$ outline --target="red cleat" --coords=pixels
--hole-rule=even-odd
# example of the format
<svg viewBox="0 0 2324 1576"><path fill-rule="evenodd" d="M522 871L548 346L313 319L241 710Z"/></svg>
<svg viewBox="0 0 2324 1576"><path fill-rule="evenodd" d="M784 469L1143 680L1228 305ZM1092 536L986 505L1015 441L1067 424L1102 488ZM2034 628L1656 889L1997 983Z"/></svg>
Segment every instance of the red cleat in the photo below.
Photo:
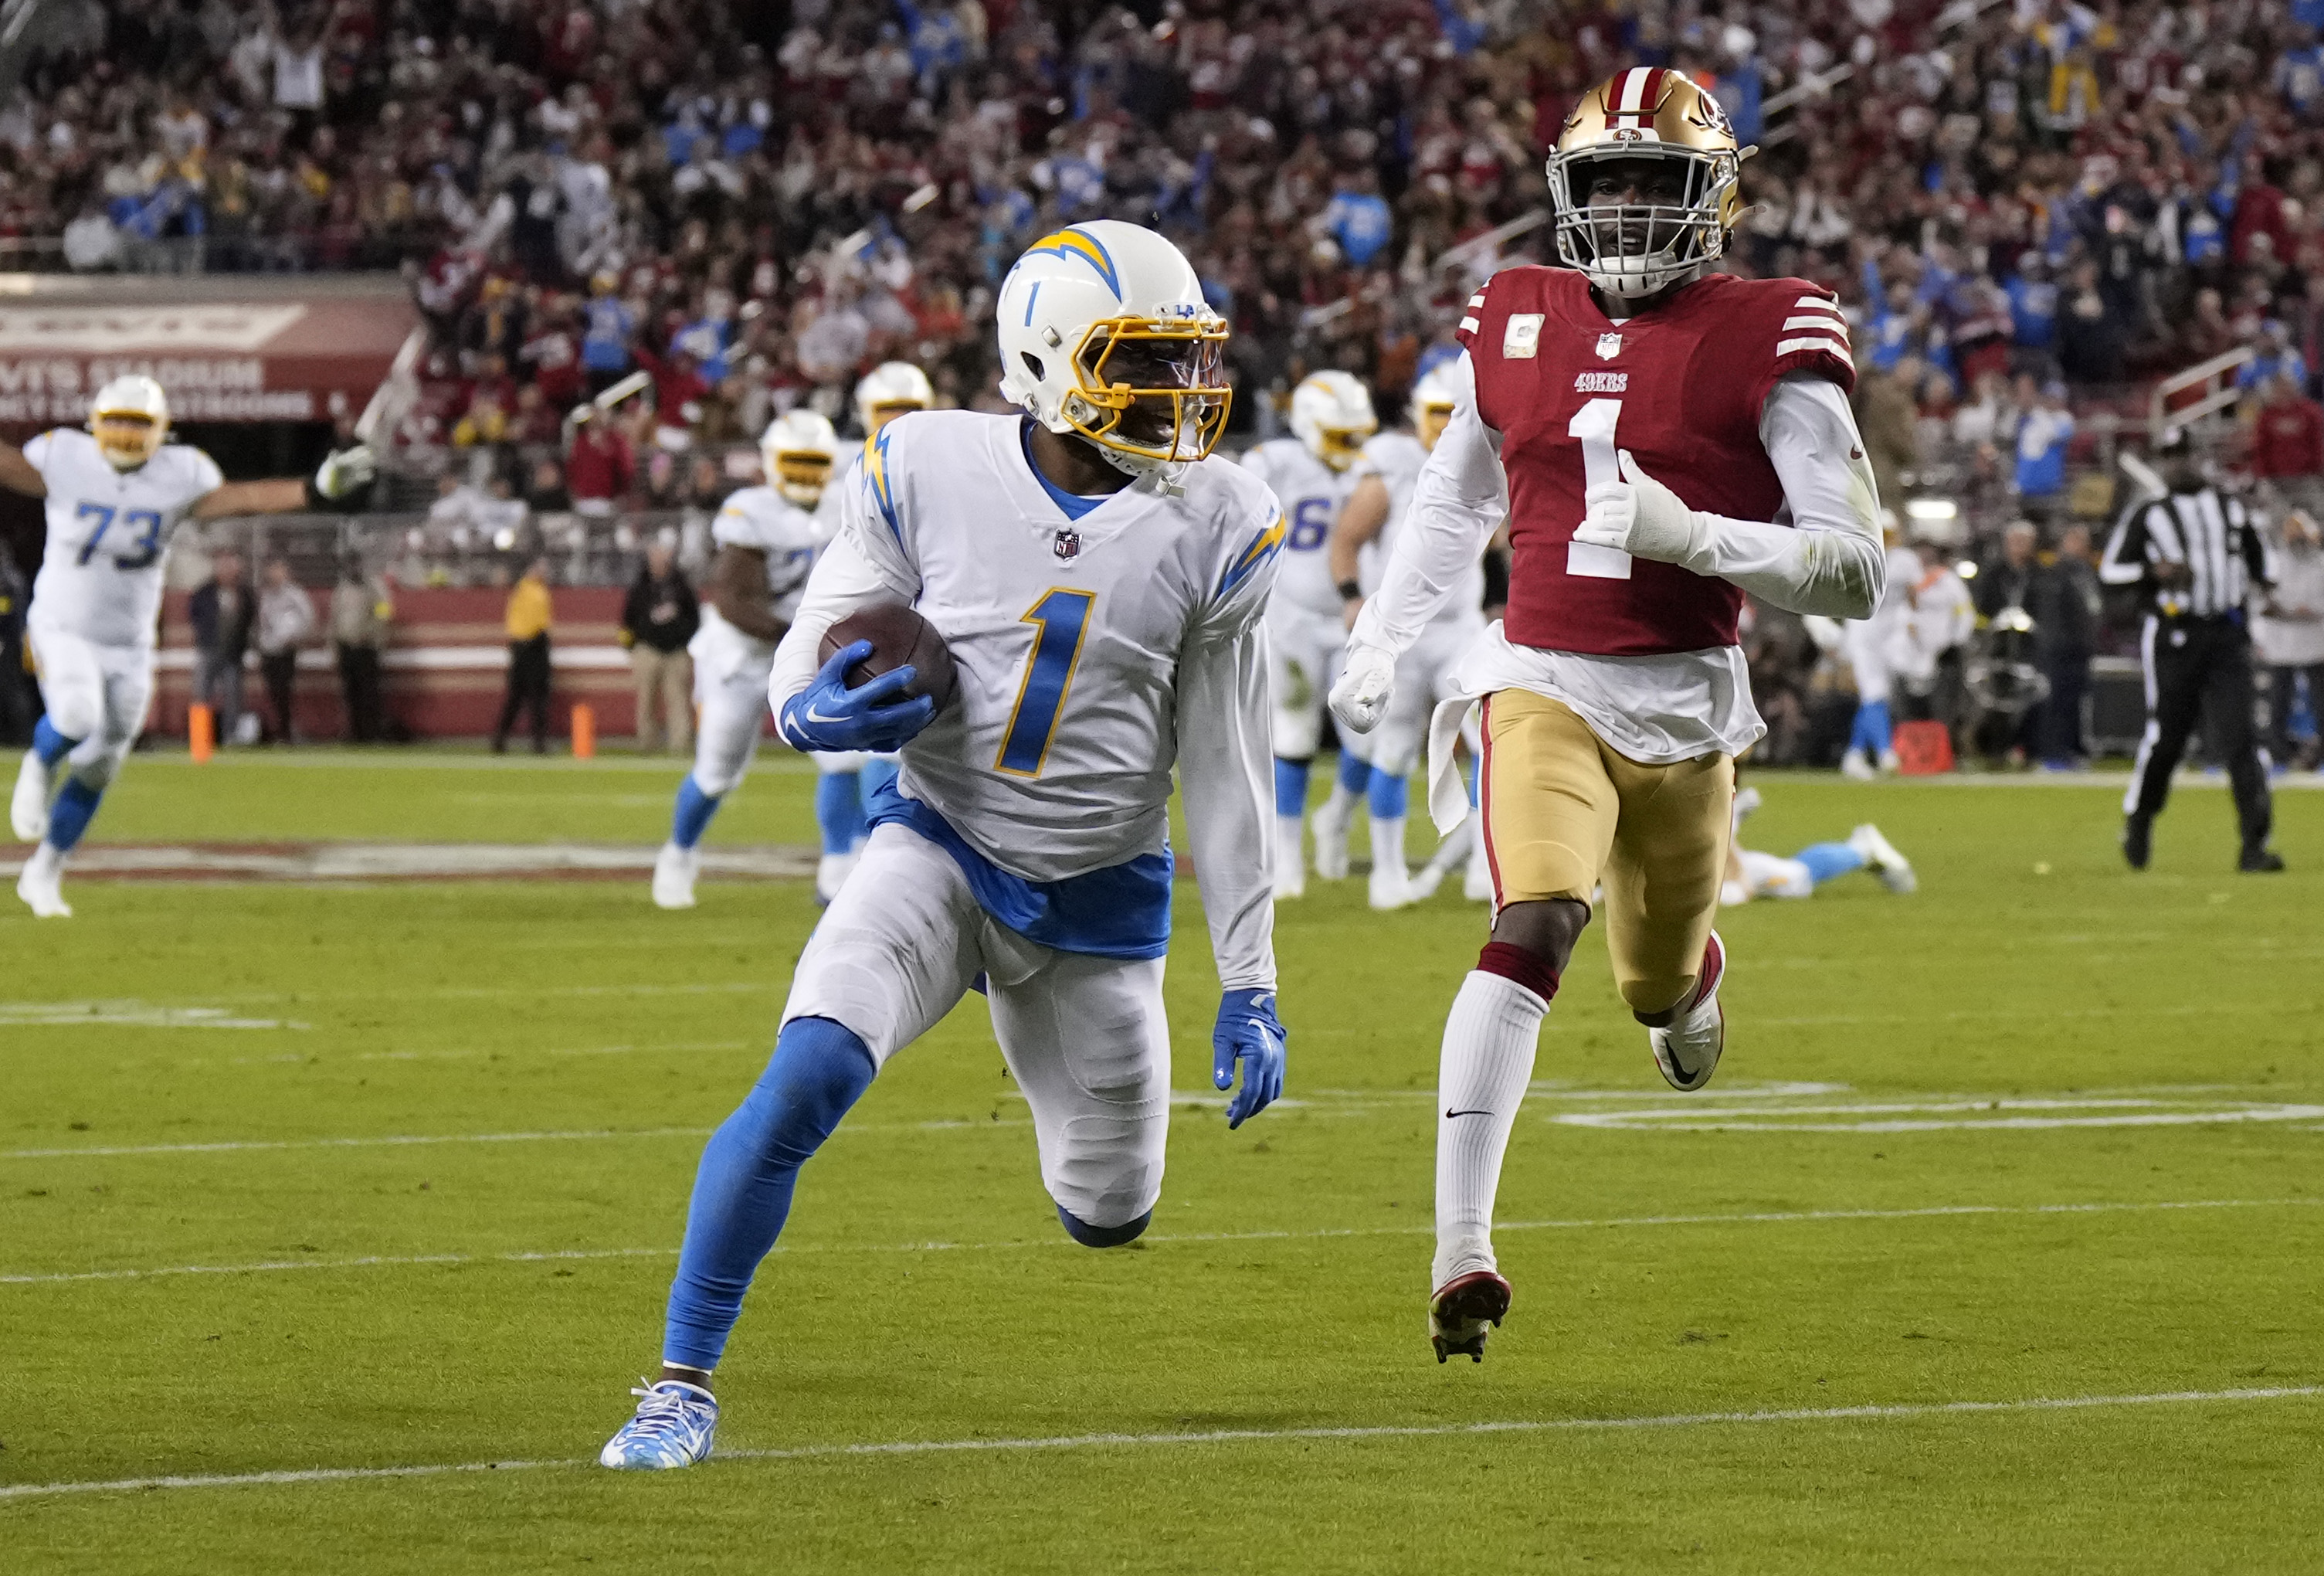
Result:
<svg viewBox="0 0 2324 1576"><path fill-rule="evenodd" d="M1513 1293L1509 1282L1492 1271L1474 1271L1456 1276L1434 1292L1430 1303L1429 1334L1440 1365L1455 1353L1463 1353L1480 1363L1489 1326L1499 1326L1510 1305Z"/></svg>

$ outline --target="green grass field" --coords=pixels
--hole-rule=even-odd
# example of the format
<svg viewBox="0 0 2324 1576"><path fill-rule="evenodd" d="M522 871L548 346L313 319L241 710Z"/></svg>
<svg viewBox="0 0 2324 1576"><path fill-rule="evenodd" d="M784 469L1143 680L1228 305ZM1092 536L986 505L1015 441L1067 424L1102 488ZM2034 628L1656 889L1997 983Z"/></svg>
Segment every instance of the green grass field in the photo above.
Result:
<svg viewBox="0 0 2324 1576"><path fill-rule="evenodd" d="M1905 900L1850 876L1808 901L1729 911L1729 1058L1710 1092L1668 1095L1587 936L1554 1013L1502 1191L1502 1259L1518 1299L1483 1366L1434 1364L1425 1338L1434 1056L1443 1008L1481 938L1481 912L1451 897L1386 918L1365 911L1360 883L1317 884L1277 923L1292 1071L1286 1104L1230 1135L1206 1082L1214 984L1190 885L1170 987L1183 1092L1157 1228L1133 1250L1095 1255L1065 1241L1039 1188L1030 1133L974 1001L893 1063L813 1165L722 1370L721 1459L683 1474L618 1476L588 1464L657 1358L660 1312L699 1144L756 1076L815 907L798 884L707 884L694 913L655 913L640 881L306 886L74 883L72 922L0 918L0 1571L2307 1571L2324 1568L2324 1055L2318 1051L2324 793L2278 796L2286 876L2236 877L2225 793L2187 791L2162 823L2155 869L2134 877L2113 852L2114 793L2088 786L1874 785L1770 775L1748 841L1781 852L1873 818L1921 865L1923 891ZM677 765L316 756L132 761L95 839L659 840ZM719 841L808 842L812 776L772 761L717 823Z"/></svg>

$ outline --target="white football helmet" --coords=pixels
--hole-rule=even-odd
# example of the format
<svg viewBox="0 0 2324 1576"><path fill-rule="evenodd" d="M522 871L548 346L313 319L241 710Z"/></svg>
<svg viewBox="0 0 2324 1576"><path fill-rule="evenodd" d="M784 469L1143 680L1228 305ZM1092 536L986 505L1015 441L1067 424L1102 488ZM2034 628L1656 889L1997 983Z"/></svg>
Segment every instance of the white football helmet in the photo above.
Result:
<svg viewBox="0 0 2324 1576"><path fill-rule="evenodd" d="M805 407L791 410L771 422L760 440L766 483L775 487L786 500L806 510L816 507L828 483L840 449L831 421Z"/></svg>
<svg viewBox="0 0 2324 1576"><path fill-rule="evenodd" d="M1077 434L1098 448L1111 464L1135 477L1160 472L1167 478L1211 452L1224 427L1231 398L1222 366L1229 325L1205 302L1199 279L1184 255L1162 235L1124 221L1093 220L1045 236L1022 255L1001 283L996 308L1002 372L1000 391L1051 431Z"/></svg>
<svg viewBox="0 0 2324 1576"><path fill-rule="evenodd" d="M171 420L166 396L159 382L147 375L133 374L117 376L101 386L91 402L88 425L106 459L117 470L133 471L150 460L164 442Z"/></svg>
<svg viewBox="0 0 2324 1576"><path fill-rule="evenodd" d="M1293 432L1314 457L1335 472L1348 469L1379 426L1369 392L1361 381L1345 371L1329 370L1309 375L1292 393L1289 423Z"/></svg>
<svg viewBox="0 0 2324 1576"><path fill-rule="evenodd" d="M882 426L898 415L932 407L935 396L931 383L924 370L908 362L890 361L881 364L857 383L853 395L855 408L866 437L876 435Z"/></svg>
<svg viewBox="0 0 2324 1576"><path fill-rule="evenodd" d="M1425 447L1433 450L1450 421L1455 405L1455 393L1451 372L1453 362L1441 363L1416 382L1409 397L1409 413L1415 431Z"/></svg>

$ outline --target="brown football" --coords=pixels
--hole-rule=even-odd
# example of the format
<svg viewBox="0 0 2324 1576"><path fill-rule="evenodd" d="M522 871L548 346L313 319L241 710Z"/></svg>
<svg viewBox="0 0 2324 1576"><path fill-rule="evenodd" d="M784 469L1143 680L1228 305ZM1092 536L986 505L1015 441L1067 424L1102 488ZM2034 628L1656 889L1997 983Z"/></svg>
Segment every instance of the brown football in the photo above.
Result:
<svg viewBox="0 0 2324 1576"><path fill-rule="evenodd" d="M835 623L823 635L819 661L827 663L840 649L859 641L869 642L874 648L870 655L849 669L844 678L851 688L859 687L872 678L908 663L917 671L907 694L932 697L939 712L951 703L958 686L955 665L946 645L933 626L913 608L898 603L865 607Z"/></svg>

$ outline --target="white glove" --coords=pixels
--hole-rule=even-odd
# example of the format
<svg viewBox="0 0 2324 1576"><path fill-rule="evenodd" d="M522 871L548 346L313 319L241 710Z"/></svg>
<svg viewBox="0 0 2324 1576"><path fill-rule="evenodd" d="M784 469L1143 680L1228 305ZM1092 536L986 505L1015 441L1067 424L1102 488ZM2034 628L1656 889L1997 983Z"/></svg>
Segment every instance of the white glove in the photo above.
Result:
<svg viewBox="0 0 2324 1576"><path fill-rule="evenodd" d="M1384 649L1351 641L1347 648L1342 673L1329 695L1329 706L1340 722L1358 734L1370 733L1378 726L1387 708L1393 687L1396 658Z"/></svg>
<svg viewBox="0 0 2324 1576"><path fill-rule="evenodd" d="M314 477L315 492L324 498L336 501L346 496L369 483L376 472L375 457L368 445L358 444L348 449L333 452L322 462Z"/></svg>
<svg viewBox="0 0 2324 1576"><path fill-rule="evenodd" d="M1709 527L1704 517L1691 509L1668 488L1646 473L1627 449L1618 453L1620 480L1600 483L1585 491L1586 517L1574 532L1575 541L1628 552L1636 557L1688 566L1709 549Z"/></svg>

